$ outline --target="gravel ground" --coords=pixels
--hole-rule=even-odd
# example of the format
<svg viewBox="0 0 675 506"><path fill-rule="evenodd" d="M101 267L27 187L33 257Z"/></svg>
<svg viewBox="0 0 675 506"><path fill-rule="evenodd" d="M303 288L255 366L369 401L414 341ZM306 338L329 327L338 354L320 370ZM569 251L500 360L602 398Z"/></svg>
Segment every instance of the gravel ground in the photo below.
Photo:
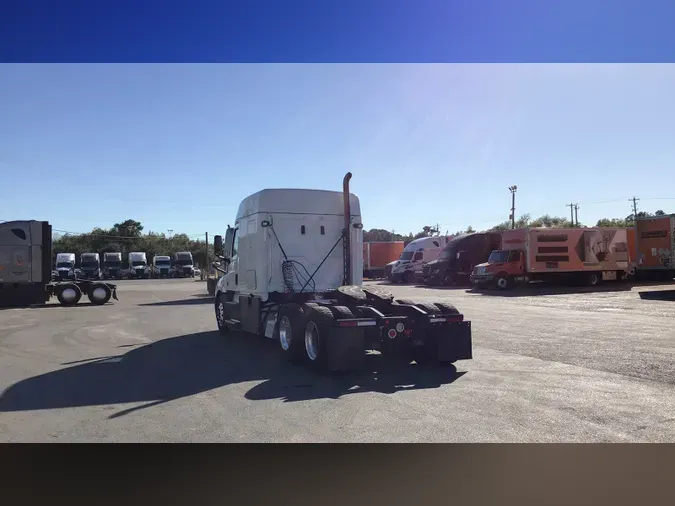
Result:
<svg viewBox="0 0 675 506"><path fill-rule="evenodd" d="M321 377L286 363L272 341L243 335L224 340L215 331L214 310L203 283L189 280L142 280L119 282L119 302L101 307L89 306L0 310L0 441L107 442L257 441L265 442L674 442L675 434L675 301L641 299L637 289L613 287L597 292L564 293L560 290L536 288L502 295L473 293L458 289L436 289L408 286L392 286L397 297L451 301L473 322L474 360L458 362L456 370L393 366L376 353L368 356L367 370L339 378Z"/></svg>

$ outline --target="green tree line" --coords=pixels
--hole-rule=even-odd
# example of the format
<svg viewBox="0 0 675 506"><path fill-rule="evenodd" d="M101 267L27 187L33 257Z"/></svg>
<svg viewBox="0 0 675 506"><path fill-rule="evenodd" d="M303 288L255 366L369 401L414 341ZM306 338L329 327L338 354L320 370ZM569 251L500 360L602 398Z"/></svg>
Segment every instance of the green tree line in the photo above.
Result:
<svg viewBox="0 0 675 506"><path fill-rule="evenodd" d="M437 227L429 226L424 226L420 232L404 234L395 233L384 229L372 229L364 232L364 241L402 241L406 244L418 238L440 235L440 231ZM572 228L576 227L585 228L585 224L573 225L570 219L558 216L544 215L533 220L529 214L525 214L516 219L515 228L536 227L561 228ZM594 227L619 228L625 228L634 226L636 217L632 214L624 218L603 218L596 223ZM512 229L511 221L505 221L483 231ZM637 214L638 218L667 215L663 210L658 210L654 213L642 211ZM465 229L458 231L451 235L458 235L477 232L471 225Z"/></svg>
<svg viewBox="0 0 675 506"><path fill-rule="evenodd" d="M61 234L53 238L53 257L58 253L75 253L79 265L80 254L87 252L100 253L102 262L104 252L121 252L124 266L127 261L127 253L134 251L145 252L150 264L154 255L171 255L179 251L190 251L196 264L203 268L206 264L206 245L204 239L194 240L185 234L176 234L168 237L163 233L149 232L143 234L144 226L136 220L129 219L119 223L115 223L110 229L94 228L91 232L79 234ZM214 260L213 246L208 244L210 261Z"/></svg>

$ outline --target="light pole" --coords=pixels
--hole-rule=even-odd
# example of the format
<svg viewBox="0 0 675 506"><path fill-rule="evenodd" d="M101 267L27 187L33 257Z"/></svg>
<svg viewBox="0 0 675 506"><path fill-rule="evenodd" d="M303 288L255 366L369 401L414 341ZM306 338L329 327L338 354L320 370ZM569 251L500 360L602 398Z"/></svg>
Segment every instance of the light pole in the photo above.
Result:
<svg viewBox="0 0 675 506"><path fill-rule="evenodd" d="M509 187L509 191L511 192L512 196L511 219L512 229L515 229L515 196L517 189L517 187L518 186L514 185Z"/></svg>

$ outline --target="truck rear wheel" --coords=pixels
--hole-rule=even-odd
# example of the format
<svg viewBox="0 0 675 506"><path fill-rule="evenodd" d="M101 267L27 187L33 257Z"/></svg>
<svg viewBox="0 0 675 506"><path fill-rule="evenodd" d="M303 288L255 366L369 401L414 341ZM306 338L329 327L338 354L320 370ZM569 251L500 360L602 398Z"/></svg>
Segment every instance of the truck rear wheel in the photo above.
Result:
<svg viewBox="0 0 675 506"><path fill-rule="evenodd" d="M442 314L459 314L459 312L455 306L451 304L443 302L434 302L433 304L439 309Z"/></svg>
<svg viewBox="0 0 675 506"><path fill-rule="evenodd" d="M79 302L82 296L82 291L76 284L72 283L68 283L60 286L57 293L57 298L60 304L67 307L74 306Z"/></svg>
<svg viewBox="0 0 675 506"><path fill-rule="evenodd" d="M279 313L278 332L278 338L281 350L292 363L300 363L304 358L303 333L303 316L297 305L291 305L282 308Z"/></svg>
<svg viewBox="0 0 675 506"><path fill-rule="evenodd" d="M89 300L92 304L99 305L103 305L107 303L110 299L112 295L112 291L107 284L103 283L95 283L91 285L87 295Z"/></svg>
<svg viewBox="0 0 675 506"><path fill-rule="evenodd" d="M305 326L304 337L305 353L307 358L312 366L321 370L325 369L328 361L327 350L327 340L330 339L330 335L334 318L333 313L330 308L313 304L309 309Z"/></svg>

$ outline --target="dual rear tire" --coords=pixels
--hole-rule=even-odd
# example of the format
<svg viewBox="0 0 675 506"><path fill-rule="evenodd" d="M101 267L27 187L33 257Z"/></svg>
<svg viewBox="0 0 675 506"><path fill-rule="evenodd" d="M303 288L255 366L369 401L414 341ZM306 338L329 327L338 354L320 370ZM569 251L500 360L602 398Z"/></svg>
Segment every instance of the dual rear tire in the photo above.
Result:
<svg viewBox="0 0 675 506"><path fill-rule="evenodd" d="M75 283L68 283L60 286L56 295L59 302L62 306L71 307L77 305L83 296L83 290ZM106 283L92 283L89 287L87 296L92 305L104 305L109 301L112 295L112 290Z"/></svg>
<svg viewBox="0 0 675 506"><path fill-rule="evenodd" d="M347 307L341 306L324 306L314 303L306 303L286 306L280 311L277 334L280 348L290 362L298 364L307 363L313 368L320 371L326 371L332 369L329 345L333 329L333 324L336 319L347 319L355 317Z"/></svg>

